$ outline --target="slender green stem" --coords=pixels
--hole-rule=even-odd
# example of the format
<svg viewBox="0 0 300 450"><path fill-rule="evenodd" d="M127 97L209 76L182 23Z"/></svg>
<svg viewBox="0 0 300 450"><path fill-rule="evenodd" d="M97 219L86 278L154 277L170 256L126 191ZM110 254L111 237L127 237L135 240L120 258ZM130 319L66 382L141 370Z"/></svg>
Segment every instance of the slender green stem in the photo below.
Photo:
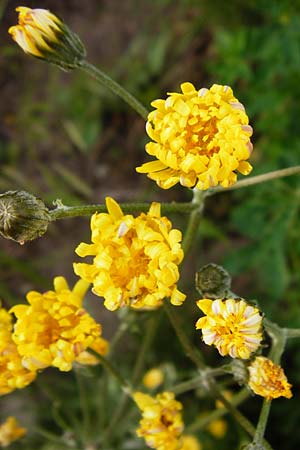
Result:
<svg viewBox="0 0 300 450"><path fill-rule="evenodd" d="M89 436L89 429L90 419L89 408L86 389L82 375L79 372L80 369L76 370L75 371L75 375L78 388L79 398L80 407L82 416L82 428L81 426L82 434L82 443L84 446Z"/></svg>
<svg viewBox="0 0 300 450"><path fill-rule="evenodd" d="M285 347L286 339L286 334L285 329L282 329L275 324L265 318L264 322L265 328L272 340L272 345L271 350L269 356L275 364L279 364L283 352ZM258 447L263 444L263 439L265 432L270 411L271 405L271 400L264 399L255 433L253 441L254 446Z"/></svg>
<svg viewBox="0 0 300 450"><path fill-rule="evenodd" d="M292 338L299 338L300 336L300 329L290 329L286 328L285 330L286 336L287 339Z"/></svg>
<svg viewBox="0 0 300 450"><path fill-rule="evenodd" d="M205 195L204 192L194 188L193 193L193 199L191 203L194 208L191 210L189 219L186 231L185 230L182 246L185 254L187 254L195 240L199 227L200 221L202 217L202 214L204 206L204 199Z"/></svg>
<svg viewBox="0 0 300 450"><path fill-rule="evenodd" d="M234 190L254 185L281 178L294 175L296 174L300 174L300 166L294 166L292 167L286 168L278 170L247 178L239 181L233 185L227 188L220 186L210 189L206 194L210 196L222 192Z"/></svg>
<svg viewBox="0 0 300 450"><path fill-rule="evenodd" d="M200 374L196 377L178 384L168 390L173 391L175 395L178 395L194 389L198 388L202 386L203 380L210 376L214 377L221 376L228 374L227 365L222 367L216 368L207 368L202 374L200 370Z"/></svg>
<svg viewBox="0 0 300 450"><path fill-rule="evenodd" d="M56 208L50 211L51 221L67 218L83 216L89 216L95 213L107 212L106 206L103 204L96 204L92 205L88 205L68 206L60 205ZM169 203L161 203L162 214L171 213L186 213L188 214L198 206L190 202L182 203L173 202ZM146 212L149 210L151 203L121 203L120 206L124 213L139 212Z"/></svg>
<svg viewBox="0 0 300 450"><path fill-rule="evenodd" d="M84 61L80 64L79 68L86 72L91 76L97 80L101 85L106 87L121 98L130 106L146 121L149 113L149 112L136 98L120 85L106 74L97 68L93 65L86 61Z"/></svg>
<svg viewBox="0 0 300 450"><path fill-rule="evenodd" d="M62 445L63 442L62 437L56 435L42 428L38 427L34 427L30 430L33 432L40 435L41 436L47 440L58 444Z"/></svg>
<svg viewBox="0 0 300 450"><path fill-rule="evenodd" d="M189 433L193 433L201 429L205 428L208 424L217 419L225 415L229 412L227 408L223 407L217 409L206 415L197 419L194 423L187 427L186 432ZM244 402L250 395L249 391L246 387L237 394L232 398L230 402L235 407Z"/></svg>
<svg viewBox="0 0 300 450"><path fill-rule="evenodd" d="M153 312L147 323L144 338L137 357L134 368L132 373L131 384L133 388L138 384L141 374L143 371L146 356L148 355L149 349L151 345L156 334L157 328L162 314L160 310L159 312ZM123 395L115 411L108 427L103 436L102 442L107 443L109 442L111 435L119 421L122 419L123 414L127 407L129 402L129 398Z"/></svg>
<svg viewBox="0 0 300 450"><path fill-rule="evenodd" d="M178 307L171 306L168 302L164 302L164 307L167 314L177 336L184 350L186 355L193 361L196 366L202 370L206 370L206 366L203 360L201 353L191 344L189 339L183 329L181 322L177 313L174 309Z"/></svg>
<svg viewBox="0 0 300 450"><path fill-rule="evenodd" d="M118 381L126 395L131 395L132 390L130 385L129 384L123 377L117 369L105 358L101 355L92 349L90 347L87 351L91 354L93 355L100 361L107 371L109 371L117 381Z"/></svg>

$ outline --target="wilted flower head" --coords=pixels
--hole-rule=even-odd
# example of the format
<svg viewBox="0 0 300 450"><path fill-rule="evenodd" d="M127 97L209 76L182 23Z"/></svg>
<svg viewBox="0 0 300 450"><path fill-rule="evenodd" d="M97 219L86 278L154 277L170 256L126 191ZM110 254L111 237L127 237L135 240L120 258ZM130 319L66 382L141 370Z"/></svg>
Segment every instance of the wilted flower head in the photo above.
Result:
<svg viewBox="0 0 300 450"><path fill-rule="evenodd" d="M78 66L85 56L85 50L78 36L70 30L60 18L45 9L33 9L21 6L15 9L19 14L19 22L17 26L13 26L8 30L12 37L23 50L26 53L48 61L59 66L64 69L71 69Z"/></svg>
<svg viewBox="0 0 300 450"><path fill-rule="evenodd" d="M16 440L17 440L24 436L27 432L26 428L20 427L18 422L16 418L12 416L9 416L6 420L5 422L0 425L0 446L2 447L6 447Z"/></svg>
<svg viewBox="0 0 300 450"><path fill-rule="evenodd" d="M281 366L274 364L270 359L260 356L255 358L253 362L249 366L249 379L248 383L253 392L258 395L265 397L268 401L282 396L288 398L288 399L292 397L291 389L292 385L288 381Z"/></svg>
<svg viewBox="0 0 300 450"><path fill-rule="evenodd" d="M7 394L18 388L20 389L25 387L35 379L36 375L36 371L29 370L22 365L22 359L12 338L12 315L3 308L0 308L0 396Z"/></svg>
<svg viewBox="0 0 300 450"><path fill-rule="evenodd" d="M202 299L197 302L197 306L204 312L205 316L199 319L196 324L196 329L202 329L203 340L208 345L215 345L222 356L229 355L234 358L248 359L253 352L257 350L262 339L262 332L261 328L262 322L262 317L258 309L249 305L246 301L242 300L229 299L225 300L218 299L213 301L209 299Z"/></svg>
<svg viewBox="0 0 300 450"><path fill-rule="evenodd" d="M247 162L252 150L252 145L250 141L252 130L248 123L248 118L243 106L234 96L231 87L214 84L209 90L204 88L197 91L193 85L189 82L181 84L182 93L170 93L166 100L155 100L150 104L156 109L149 114L146 130L150 138L154 141L146 144L146 152L157 159L153 161L146 163L136 169L139 173L145 173L162 188L167 189L178 183L184 186L193 187L204 190L220 184L224 187L229 187L237 181L236 171L248 176L253 167Z"/></svg>
<svg viewBox="0 0 300 450"><path fill-rule="evenodd" d="M163 392L162 394L158 394L155 398L137 391L133 397L139 408L142 412L142 418L140 422L140 428L137 429L137 435L144 438L147 445L151 448L162 450L177 450L181 448L181 443L180 439L183 428L184 427L181 414L182 404L175 400L174 394L171 392Z"/></svg>
<svg viewBox="0 0 300 450"><path fill-rule="evenodd" d="M96 295L104 297L104 306L110 310L115 310L123 306L130 306L137 309L146 308L154 308L160 306L165 297L171 297L171 304L178 305L184 301L185 296L175 288L179 277L178 265L183 260L183 251L180 244L181 238L181 231L172 228L172 224L167 218L160 215L160 206L157 202L152 204L147 214L143 213L136 218L131 215L124 215L120 207L112 198L108 197L105 202L109 213L94 214L91 220L92 244L81 243L75 251L80 257L94 256L92 264L80 263L73 264L75 273L86 281L93 283L93 291Z"/></svg>
<svg viewBox="0 0 300 450"><path fill-rule="evenodd" d="M38 292L32 291L27 294L28 305L16 305L10 310L16 315L17 319L14 330L13 338L23 359L23 364L31 370L44 368L52 365L63 371L68 371L72 369L72 364L80 354L93 345L101 335L101 328L82 306L83 298L89 285L86 281L81 280L76 283L72 291L63 277L55 277L54 282L54 291L48 291L42 294Z"/></svg>

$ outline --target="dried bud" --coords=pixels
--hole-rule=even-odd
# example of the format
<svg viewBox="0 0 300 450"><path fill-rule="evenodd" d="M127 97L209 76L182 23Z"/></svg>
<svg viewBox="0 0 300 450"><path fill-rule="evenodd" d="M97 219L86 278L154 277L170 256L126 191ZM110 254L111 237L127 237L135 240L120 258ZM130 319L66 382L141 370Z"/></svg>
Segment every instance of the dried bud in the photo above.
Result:
<svg viewBox="0 0 300 450"><path fill-rule="evenodd" d="M26 7L19 7L15 9L19 14L18 21L18 25L10 27L9 32L17 43L23 50L26 53L54 64L66 70L78 67L85 57L85 49L79 37L69 29L63 21L46 9L33 9Z"/></svg>
<svg viewBox="0 0 300 450"><path fill-rule="evenodd" d="M207 264L200 269L196 274L195 284L196 282L196 288L202 297L203 298L215 299L220 298L225 298L230 290L231 282L231 278L227 271L222 267L218 265L214 264Z"/></svg>
<svg viewBox="0 0 300 450"><path fill-rule="evenodd" d="M248 368L247 367L244 361L243 361L239 359L233 359L231 363L231 368L232 374L235 380L239 385L243 385L247 384L249 376Z"/></svg>
<svg viewBox="0 0 300 450"><path fill-rule="evenodd" d="M42 201L34 196L24 191L9 191L3 194L0 194L0 233L4 238L11 239L21 244L39 237L45 233L50 222L50 215L48 210Z"/></svg>

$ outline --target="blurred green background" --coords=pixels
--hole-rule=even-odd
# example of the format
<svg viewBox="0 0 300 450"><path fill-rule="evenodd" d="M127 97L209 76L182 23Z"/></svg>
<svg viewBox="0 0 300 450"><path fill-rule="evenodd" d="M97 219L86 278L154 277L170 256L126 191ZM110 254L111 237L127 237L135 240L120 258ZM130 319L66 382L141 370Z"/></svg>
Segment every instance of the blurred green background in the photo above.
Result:
<svg viewBox="0 0 300 450"><path fill-rule="evenodd" d="M198 89L215 83L231 85L236 96L245 106L254 130L253 174L300 164L300 2L285 0L242 1L168 0L85 0L26 1L26 6L48 8L63 18L81 37L87 48L89 61L95 63L135 95L147 106L153 99L167 96L165 92L178 90L181 82L192 81ZM7 28L16 23L15 0L0 0L1 27L0 68L1 101L0 106L0 191L24 189L40 197L49 205L58 197L67 205L102 202L107 194L121 201L190 200L192 193L179 187L163 192L145 177L136 173L134 168L146 160L144 123L127 105L80 72L67 73L24 54L8 37ZM200 345L200 336L194 334L194 320L198 314L193 305L197 296L193 284L194 272L202 265L212 261L221 264L232 274L234 292L246 298L256 298L269 318L283 326L300 327L300 178L295 176L232 193L228 192L209 199L199 233L201 238L185 265L182 286L190 294L186 307L187 327L196 344ZM51 288L53 276L63 274L73 283L72 263L76 258L74 250L78 243L89 239L88 217L55 222L44 237L22 247L1 237L0 254L0 296L7 307L21 301L30 289L45 290ZM36 385L0 399L1 418L18 411L28 425L37 424L56 432L59 426L54 424L62 392L77 415L78 406L75 375L46 371ZM267 437L275 449L296 450L300 444L300 397L300 362L299 341L289 344L282 361L293 387L293 400L276 400L273 405ZM183 355L171 329L164 323L164 335L157 338L147 362L149 367L162 361L181 368L177 376L181 379L190 374L192 367ZM198 434L204 449L235 449L243 439L236 425L230 421L229 430L223 439L216 441L206 430ZM129 374L143 327L143 317L121 346L117 361ZM93 298L90 306L100 318L106 338L113 334L119 320L116 314L104 311L101 300ZM17 449L59 449L58 444L49 444L34 435L13 446ZM200 414L213 404L200 398L196 400L188 396L187 422L191 422L194 414ZM256 397L241 408L255 422L258 416L260 401ZM210 363L216 365L220 361L214 350L203 348ZM99 402L108 387L99 380ZM172 221L184 230L185 221L174 216ZM54 397L56 406L52 408L53 419L49 418L49 406ZM94 393L87 378L85 384L92 398ZM144 448L122 446L116 439L115 448ZM170 350L170 338L175 345Z"/></svg>

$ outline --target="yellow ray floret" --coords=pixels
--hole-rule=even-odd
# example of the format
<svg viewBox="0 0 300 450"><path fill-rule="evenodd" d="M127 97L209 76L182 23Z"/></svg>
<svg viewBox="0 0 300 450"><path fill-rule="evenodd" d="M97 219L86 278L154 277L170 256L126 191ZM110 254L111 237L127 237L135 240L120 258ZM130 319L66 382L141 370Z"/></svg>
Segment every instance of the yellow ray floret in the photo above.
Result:
<svg viewBox="0 0 300 450"><path fill-rule="evenodd" d="M100 347L98 342L101 335L101 328L82 306L83 298L89 286L87 282L80 280L71 291L64 277L55 277L54 282L54 291L48 291L42 294L38 292L32 291L27 294L28 305L16 305L10 310L16 315L17 319L14 329L13 338L22 357L23 365L31 370L42 369L49 366L54 366L63 371L68 371L72 369L72 365L79 357L79 362L82 353L88 348L96 345L96 351L102 348L105 354L107 348L100 340Z"/></svg>
<svg viewBox="0 0 300 450"><path fill-rule="evenodd" d="M25 7L19 7L15 9L19 14L19 24L10 28L9 31L12 37L23 50L26 53L42 58L45 52L47 53L53 51L51 46L58 43L60 34L62 34L63 22L57 17L49 11L44 9L33 9Z"/></svg>
<svg viewBox="0 0 300 450"><path fill-rule="evenodd" d="M85 56L85 50L78 36L70 30L62 20L48 10L39 8L33 9L21 6L15 9L19 13L18 20L18 24L9 28L9 33L13 39L22 49L25 53L39 58L44 59L65 69L72 69L77 67L81 63Z"/></svg>
<svg viewBox="0 0 300 450"><path fill-rule="evenodd" d="M36 370L29 370L23 366L22 359L12 338L12 331L13 327L11 314L2 307L0 310L0 396L7 394L16 389L24 388L36 378Z"/></svg>
<svg viewBox="0 0 300 450"><path fill-rule="evenodd" d="M140 426L137 430L137 435L145 439L146 444L151 448L159 450L178 450L182 448L181 434L184 427L181 414L182 404L175 400L174 394L171 392L163 392L162 394L158 394L155 398L137 391L133 397L142 414L142 418L140 421Z"/></svg>
<svg viewBox="0 0 300 450"><path fill-rule="evenodd" d="M181 85L182 93L170 93L166 100L155 100L150 104L156 109L149 114L146 130L152 141L146 145L146 152L157 159L144 164L136 169L139 173L145 173L161 187L167 189L178 183L187 187L194 187L203 190L219 185L227 188L237 181L237 172L248 175L253 168L247 161L252 151L252 145L250 139L252 132L244 107L234 96L231 87L214 84L210 89L201 89L197 91L191 83L186 82Z"/></svg>
<svg viewBox="0 0 300 450"><path fill-rule="evenodd" d="M26 428L20 427L20 426L16 418L12 416L9 416L6 420L5 422L0 425L0 447L7 447L13 442L19 439L25 435L27 431Z"/></svg>
<svg viewBox="0 0 300 450"><path fill-rule="evenodd" d="M161 305L164 298L169 297L172 304L179 305L184 301L185 297L177 288L176 284L179 278L178 266L183 258L183 251L180 244L181 240L181 231L172 228L172 224L167 218L160 215L160 206L157 202L152 204L147 214L142 213L137 218L130 215L124 215L120 207L113 199L108 197L106 201L108 213L93 214L91 221L92 239L92 244L81 243L75 251L80 257L93 256L92 264L82 263L74 264L75 273L85 280L93 284L93 291L96 295L104 297L104 304L107 309L114 310L124 306L129 306L136 309L147 308L155 308Z"/></svg>
<svg viewBox="0 0 300 450"><path fill-rule="evenodd" d="M197 302L198 307L204 312L205 316L199 319L196 324L196 328L202 330L203 340L207 345L214 345L222 356L229 355L234 358L248 359L253 352L257 350L262 339L262 332L261 328L262 322L262 317L258 309L248 304L243 300L230 299L224 300L219 299L215 300L206 299L202 299Z"/></svg>
<svg viewBox="0 0 300 450"><path fill-rule="evenodd" d="M248 383L253 392L264 397L268 400L271 400L282 396L288 398L288 399L292 397L291 389L292 385L288 381L282 368L274 363L269 359L265 357L260 356L255 358L248 368L249 372L249 379Z"/></svg>

